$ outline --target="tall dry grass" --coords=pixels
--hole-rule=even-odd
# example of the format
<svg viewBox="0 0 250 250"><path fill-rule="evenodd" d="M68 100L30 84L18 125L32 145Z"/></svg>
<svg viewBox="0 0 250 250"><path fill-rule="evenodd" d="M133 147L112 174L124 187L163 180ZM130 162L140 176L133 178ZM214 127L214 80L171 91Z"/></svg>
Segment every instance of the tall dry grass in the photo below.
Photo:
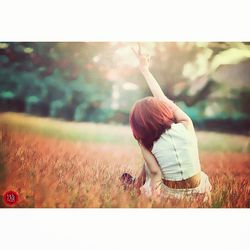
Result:
<svg viewBox="0 0 250 250"><path fill-rule="evenodd" d="M6 125L1 134L2 165L4 169L4 179L0 183L0 195L7 190L16 190L19 194L19 201L16 207L69 207L80 208L84 207L94 208L99 207L103 208L116 207L141 207L145 208L158 207L210 207L209 205L198 202L179 201L163 199L158 201L136 196L134 191L124 191L119 182L119 177L124 171L129 172L133 175L137 175L143 162L139 149L135 145L125 144L102 143L60 140L56 138L50 138L24 131L9 129ZM202 167L209 177L213 187L212 196L212 207L249 207L249 168L250 164L249 153L243 152L203 152L200 155ZM6 206L2 201L1 206Z"/></svg>

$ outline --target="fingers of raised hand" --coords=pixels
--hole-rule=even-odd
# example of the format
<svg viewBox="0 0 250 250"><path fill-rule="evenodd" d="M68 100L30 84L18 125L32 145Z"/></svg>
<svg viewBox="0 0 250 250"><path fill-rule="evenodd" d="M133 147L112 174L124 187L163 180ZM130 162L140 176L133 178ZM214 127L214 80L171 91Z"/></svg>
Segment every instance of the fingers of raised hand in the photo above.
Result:
<svg viewBox="0 0 250 250"><path fill-rule="evenodd" d="M132 46L131 49L136 56L138 57L138 53L136 51Z"/></svg>
<svg viewBox="0 0 250 250"><path fill-rule="evenodd" d="M139 42L138 45L138 54L141 55L141 46Z"/></svg>

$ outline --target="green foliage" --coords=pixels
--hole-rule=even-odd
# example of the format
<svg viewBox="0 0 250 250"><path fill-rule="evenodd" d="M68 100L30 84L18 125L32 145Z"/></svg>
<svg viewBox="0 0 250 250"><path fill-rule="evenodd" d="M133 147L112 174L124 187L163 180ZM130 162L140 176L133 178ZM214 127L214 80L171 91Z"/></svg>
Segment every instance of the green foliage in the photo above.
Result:
<svg viewBox="0 0 250 250"><path fill-rule="evenodd" d="M245 115L249 117L250 113L250 87L246 87L244 88L239 89L235 89L231 92L237 97L234 102L234 103L237 108L242 111Z"/></svg>
<svg viewBox="0 0 250 250"><path fill-rule="evenodd" d="M15 94L11 91L3 91L0 95L3 99L10 99L14 98Z"/></svg>
<svg viewBox="0 0 250 250"><path fill-rule="evenodd" d="M111 87L99 72L98 69L91 66L91 60L96 53L107 45L104 43L7 43L0 47L0 65L2 66L0 72L0 100L12 99L24 102L24 108L23 112L39 115L45 115L70 120L74 119L77 121L87 120L94 121L104 121L110 117L110 112L100 106L103 102L110 97ZM7 107L11 103L6 103ZM87 69L84 65L88 65ZM109 89L105 89L108 85Z"/></svg>
<svg viewBox="0 0 250 250"><path fill-rule="evenodd" d="M36 115L50 116L75 121L107 122L112 121L128 123L128 114L133 103L138 99L151 94L138 70L127 65L123 67L119 62L112 60L116 50L122 43L112 45L112 43L74 42L12 42L12 43L0 43L0 105L1 105L1 111L7 110L26 112ZM249 75L246 70L249 67L250 44L237 42L237 43L153 43L153 58L152 58L151 70L169 98L179 103L196 122L206 118L222 118L224 119L232 117L238 119L249 117L249 86L247 86ZM119 86L119 107L114 111L111 107L112 84ZM138 84L139 89L127 90L121 86L125 81ZM107 77L109 70L116 72L120 77L110 82ZM240 72L236 74L236 81L232 80L231 72ZM226 68L220 66L231 65L232 67ZM244 64L241 64L242 60L246 60ZM236 68L233 67L231 64L234 63Z"/></svg>
<svg viewBox="0 0 250 250"><path fill-rule="evenodd" d="M62 100L54 100L56 101L52 101L50 104L50 111L49 115L52 117L62 117L63 115L63 110L64 104Z"/></svg>
<svg viewBox="0 0 250 250"><path fill-rule="evenodd" d="M78 105L76 108L74 116L74 120L79 122L80 121L88 120L85 118L87 118L86 113L88 106L86 103L81 103L83 104Z"/></svg>

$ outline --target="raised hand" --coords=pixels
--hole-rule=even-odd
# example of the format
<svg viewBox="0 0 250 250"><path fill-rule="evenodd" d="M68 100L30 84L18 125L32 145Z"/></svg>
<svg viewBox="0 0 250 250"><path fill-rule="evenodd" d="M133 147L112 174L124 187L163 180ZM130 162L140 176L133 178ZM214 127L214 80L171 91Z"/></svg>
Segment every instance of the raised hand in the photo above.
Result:
<svg viewBox="0 0 250 250"><path fill-rule="evenodd" d="M136 51L135 49L131 47L131 48L133 52L137 58L139 63L139 66L140 70L148 70L150 65L150 55L148 54L143 54L141 51L141 47L139 42L138 44L138 48Z"/></svg>

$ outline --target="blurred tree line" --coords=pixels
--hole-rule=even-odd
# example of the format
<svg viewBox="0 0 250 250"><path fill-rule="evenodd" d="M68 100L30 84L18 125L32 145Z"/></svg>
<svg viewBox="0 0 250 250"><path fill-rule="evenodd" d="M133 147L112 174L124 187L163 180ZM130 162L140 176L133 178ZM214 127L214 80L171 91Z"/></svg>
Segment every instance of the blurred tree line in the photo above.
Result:
<svg viewBox="0 0 250 250"><path fill-rule="evenodd" d="M197 127L203 129L249 133L250 125L250 43L246 42L224 42L190 43L162 42L164 43L155 43L152 55L151 71L161 86L165 94L183 108L192 118ZM143 78L135 72L131 75L130 81L141 82L146 96L151 94Z"/></svg>
<svg viewBox="0 0 250 250"><path fill-rule="evenodd" d="M103 122L113 115L108 103L111 95L109 83L103 76L101 69L93 66L92 59L98 52L103 50L108 45L104 43L57 43L25 42L21 43L15 42L10 43L1 43L0 50L0 95L1 111L7 110L18 111L43 116L48 116L66 119L66 120Z"/></svg>
<svg viewBox="0 0 250 250"><path fill-rule="evenodd" d="M109 122L118 122L127 123L130 109L132 105L137 99L151 94L137 68L113 59L115 52L129 46L125 43L91 42L6 42L0 44L0 111L14 111L78 121ZM212 129L220 127L225 130L249 131L250 95L250 44L246 42L179 43L173 42L164 43L143 43L143 47L151 51L152 59L151 70L167 95L181 106L192 118L198 127ZM124 90L119 86L119 104L116 108L112 108L113 94L112 89L113 85L121 86L126 82L136 83L140 87L140 91ZM108 76L112 70L117 72L118 77L114 78Z"/></svg>

